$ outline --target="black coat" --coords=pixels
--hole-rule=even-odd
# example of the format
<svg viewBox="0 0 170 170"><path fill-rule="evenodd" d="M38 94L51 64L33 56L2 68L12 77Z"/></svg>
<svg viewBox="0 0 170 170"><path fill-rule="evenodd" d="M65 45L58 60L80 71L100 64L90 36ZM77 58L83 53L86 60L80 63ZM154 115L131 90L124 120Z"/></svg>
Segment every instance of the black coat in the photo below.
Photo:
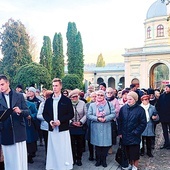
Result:
<svg viewBox="0 0 170 170"><path fill-rule="evenodd" d="M169 124L170 120L170 93L164 93L162 94L161 94L156 104L156 108L158 112L160 120L160 122L168 122Z"/></svg>
<svg viewBox="0 0 170 170"><path fill-rule="evenodd" d="M122 107L121 108L119 113L118 122L118 135L122 135L122 139L123 145L131 145L140 144L141 140L141 135L144 130L145 130L147 123L145 111L142 107L137 104L134 105L130 107L128 104L127 104Z"/></svg>
<svg viewBox="0 0 170 170"><path fill-rule="evenodd" d="M12 108L18 106L22 111L20 115L17 115L14 111L5 121L1 122L1 144L6 145L10 145L19 142L26 141L26 127L24 117L26 117L29 115L29 111L26 105L26 103L22 93L17 93L13 90L12 89L11 107ZM1 113L5 111L8 108L5 100L1 92L0 94L0 111Z"/></svg>
<svg viewBox="0 0 170 170"><path fill-rule="evenodd" d="M63 95L62 95L59 101L58 106L58 119L60 122L61 123L59 127L59 132L64 131L69 129L69 120L70 120L74 117L74 113L71 101L69 98ZM53 113L53 103L52 94L51 97L47 99L45 103L43 112L43 116L46 122L47 121L49 125L49 130L52 131L53 131L52 126L51 128L50 121L53 120L54 120Z"/></svg>

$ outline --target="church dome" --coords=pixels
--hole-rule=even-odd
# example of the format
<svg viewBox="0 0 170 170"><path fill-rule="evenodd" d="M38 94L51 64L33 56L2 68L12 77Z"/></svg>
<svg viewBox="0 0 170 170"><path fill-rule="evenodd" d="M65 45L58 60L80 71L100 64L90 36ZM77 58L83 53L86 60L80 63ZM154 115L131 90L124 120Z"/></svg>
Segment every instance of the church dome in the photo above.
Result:
<svg viewBox="0 0 170 170"><path fill-rule="evenodd" d="M167 7L165 3L165 1L163 4L161 0L158 0L152 4L148 10L146 17L146 19L155 18L153 17L167 16Z"/></svg>

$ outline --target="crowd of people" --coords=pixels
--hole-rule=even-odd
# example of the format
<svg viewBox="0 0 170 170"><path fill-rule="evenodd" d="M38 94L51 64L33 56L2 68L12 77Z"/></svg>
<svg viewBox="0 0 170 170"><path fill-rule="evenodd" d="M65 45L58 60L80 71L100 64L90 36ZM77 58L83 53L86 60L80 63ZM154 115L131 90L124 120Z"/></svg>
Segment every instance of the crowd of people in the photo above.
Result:
<svg viewBox="0 0 170 170"><path fill-rule="evenodd" d="M62 80L58 78L54 78L52 82L52 90L46 89L39 90L32 86L24 90L22 85L18 85L15 90L10 88L10 83L5 75L0 75L0 140L1 147L0 158L0 170L5 166L5 170L28 170L28 163L34 163L34 158L36 155L38 144L45 148L45 162L47 170L56 170L73 169L74 166L83 166L82 157L86 147L86 140L89 153L88 161L96 161L95 166L100 166L107 167L107 155L113 153L113 147L117 147L117 141L121 141L121 143L124 147L128 158L129 166L121 169L132 170L137 170L140 157L146 154L150 157L154 156L152 152L155 144L155 131L157 123L161 123L165 142L161 149L170 149L170 141L169 137L170 125L170 84L166 85L164 90L139 88L139 84L132 84L128 87L121 90L114 89L105 85L102 81L96 90L91 84L85 92L80 89L68 90L62 88ZM5 117L7 109L10 113ZM15 153L15 159L12 155L11 152Z"/></svg>

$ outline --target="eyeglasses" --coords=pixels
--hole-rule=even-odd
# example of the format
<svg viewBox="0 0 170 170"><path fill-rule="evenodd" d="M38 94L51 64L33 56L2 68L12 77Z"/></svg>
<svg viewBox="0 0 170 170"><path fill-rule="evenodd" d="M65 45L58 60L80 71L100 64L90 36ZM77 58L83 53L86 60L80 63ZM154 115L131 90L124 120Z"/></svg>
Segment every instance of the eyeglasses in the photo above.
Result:
<svg viewBox="0 0 170 170"><path fill-rule="evenodd" d="M107 92L107 94L113 94L113 92Z"/></svg>
<svg viewBox="0 0 170 170"><path fill-rule="evenodd" d="M101 94L97 94L97 96L103 97L105 95Z"/></svg>
<svg viewBox="0 0 170 170"><path fill-rule="evenodd" d="M79 96L73 96L70 98L77 98Z"/></svg>

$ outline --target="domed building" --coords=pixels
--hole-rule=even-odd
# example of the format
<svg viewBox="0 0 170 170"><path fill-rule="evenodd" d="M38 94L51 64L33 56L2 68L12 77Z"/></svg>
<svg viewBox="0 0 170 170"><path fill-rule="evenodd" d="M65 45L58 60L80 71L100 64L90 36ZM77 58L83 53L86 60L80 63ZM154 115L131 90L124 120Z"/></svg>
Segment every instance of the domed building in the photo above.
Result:
<svg viewBox="0 0 170 170"><path fill-rule="evenodd" d="M157 0L150 6L147 12L146 17L144 24L145 32L145 39L143 47L126 49L124 55L123 53L124 58L125 68L125 87L127 87L134 81L136 84L140 82L140 88L147 88L149 87L162 89L165 84L170 83L170 76L169 72L170 68L170 32L169 27L170 29L170 24L168 20L167 8L166 4L161 1L162 0Z"/></svg>

